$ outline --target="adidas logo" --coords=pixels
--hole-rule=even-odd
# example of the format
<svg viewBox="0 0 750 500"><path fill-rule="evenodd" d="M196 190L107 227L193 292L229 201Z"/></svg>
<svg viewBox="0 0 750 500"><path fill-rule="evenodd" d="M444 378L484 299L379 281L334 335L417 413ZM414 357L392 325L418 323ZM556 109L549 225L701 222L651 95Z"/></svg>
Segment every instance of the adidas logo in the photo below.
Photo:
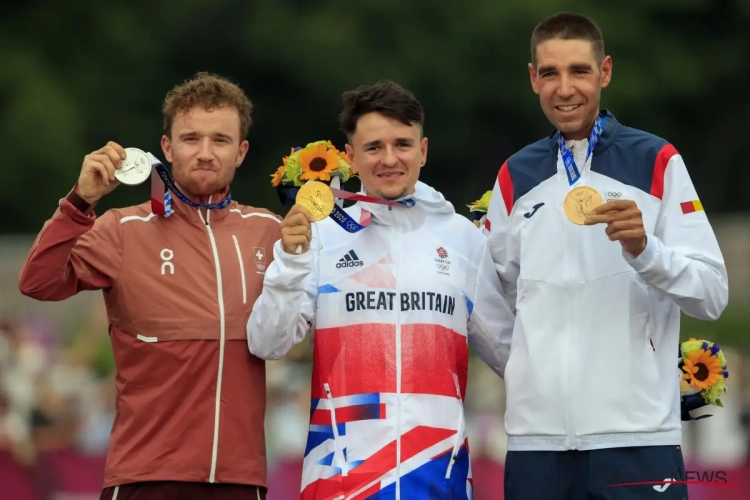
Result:
<svg viewBox="0 0 750 500"><path fill-rule="evenodd" d="M336 266L338 268L343 268L361 266L363 265L363 261L359 259L357 255L354 250L350 250L344 257L340 259Z"/></svg>

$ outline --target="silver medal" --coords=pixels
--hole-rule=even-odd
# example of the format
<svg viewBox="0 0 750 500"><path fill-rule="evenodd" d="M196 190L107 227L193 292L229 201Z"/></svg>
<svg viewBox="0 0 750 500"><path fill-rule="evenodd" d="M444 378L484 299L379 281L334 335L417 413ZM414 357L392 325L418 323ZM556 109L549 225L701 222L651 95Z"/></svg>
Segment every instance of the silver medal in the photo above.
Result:
<svg viewBox="0 0 750 500"><path fill-rule="evenodd" d="M125 149L126 155L126 159L123 161L120 169L115 170L115 176L122 184L131 185L138 185L146 181L150 177L152 166L145 152L139 149L130 147Z"/></svg>

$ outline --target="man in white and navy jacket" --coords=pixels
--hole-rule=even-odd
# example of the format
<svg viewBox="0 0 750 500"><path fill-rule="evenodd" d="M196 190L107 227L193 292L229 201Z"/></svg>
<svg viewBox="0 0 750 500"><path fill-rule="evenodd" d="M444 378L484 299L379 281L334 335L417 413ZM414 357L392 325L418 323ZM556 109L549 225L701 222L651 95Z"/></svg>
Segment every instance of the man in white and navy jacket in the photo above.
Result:
<svg viewBox="0 0 750 500"><path fill-rule="evenodd" d="M517 314L505 376L507 392L506 429L508 436L505 493L506 500L535 499L551 500L657 498L664 500L688 497L681 450L680 374L674 363L679 343L680 312L704 320L716 320L728 303L728 279L721 251L680 154L669 142L651 134L621 125L609 111L599 109L600 90L610 83L613 60L605 56L601 32L594 22L576 14L558 14L538 24L532 36L531 84L556 132L512 155L500 168L484 228L499 276ZM565 215L564 200L570 191L580 186L592 187L602 196L602 204L576 224Z"/></svg>

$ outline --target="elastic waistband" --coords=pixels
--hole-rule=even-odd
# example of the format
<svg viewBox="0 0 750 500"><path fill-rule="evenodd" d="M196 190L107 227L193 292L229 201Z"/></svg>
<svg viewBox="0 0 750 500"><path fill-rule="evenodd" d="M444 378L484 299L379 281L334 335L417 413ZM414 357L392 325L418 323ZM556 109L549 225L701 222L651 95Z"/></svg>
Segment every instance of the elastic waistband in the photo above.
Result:
<svg viewBox="0 0 750 500"><path fill-rule="evenodd" d="M549 451L588 450L623 447L681 445L682 439L682 429L653 432L619 433L597 434L581 436L576 437L576 446L571 446L568 442L568 436L530 435L508 435L508 451Z"/></svg>

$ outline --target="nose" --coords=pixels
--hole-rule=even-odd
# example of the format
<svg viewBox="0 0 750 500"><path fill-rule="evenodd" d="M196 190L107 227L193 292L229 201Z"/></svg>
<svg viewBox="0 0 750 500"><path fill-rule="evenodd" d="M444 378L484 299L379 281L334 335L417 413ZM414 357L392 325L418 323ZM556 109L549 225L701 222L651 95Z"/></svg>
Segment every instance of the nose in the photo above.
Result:
<svg viewBox="0 0 750 500"><path fill-rule="evenodd" d="M201 139L198 154L198 160L204 162L208 162L212 161L213 157L213 153L212 149L213 143L210 137L205 137Z"/></svg>
<svg viewBox="0 0 750 500"><path fill-rule="evenodd" d="M396 165L398 161L397 156L391 146L387 146L384 151L384 155L382 161L385 166L391 167Z"/></svg>
<svg viewBox="0 0 750 500"><path fill-rule="evenodd" d="M560 80L560 84L557 91L558 96L564 99L569 98L573 96L575 92L575 88L570 78L566 75L562 75Z"/></svg>

